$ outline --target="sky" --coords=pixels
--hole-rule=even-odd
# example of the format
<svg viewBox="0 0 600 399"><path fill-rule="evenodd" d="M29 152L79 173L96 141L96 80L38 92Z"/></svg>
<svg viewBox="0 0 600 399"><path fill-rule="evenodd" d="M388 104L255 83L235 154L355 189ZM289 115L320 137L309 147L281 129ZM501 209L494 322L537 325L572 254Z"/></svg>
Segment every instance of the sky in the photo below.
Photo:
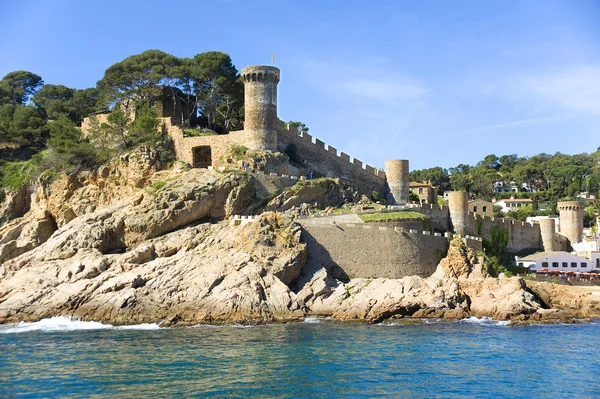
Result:
<svg viewBox="0 0 600 399"><path fill-rule="evenodd" d="M0 77L13 70L28 70L42 76L45 82L79 88L93 87L110 65L149 49L159 49L182 58L213 50L229 53L238 70L249 65L270 64L272 53L281 72L278 101L279 119L305 122L313 136L373 166L382 168L386 159L409 159L411 170L440 166L447 168L462 164L475 164L489 154L529 156L544 152L573 154L596 151L600 145L600 0L552 0L356 1L352 0L198 1L133 1L1 0L0 11Z"/></svg>

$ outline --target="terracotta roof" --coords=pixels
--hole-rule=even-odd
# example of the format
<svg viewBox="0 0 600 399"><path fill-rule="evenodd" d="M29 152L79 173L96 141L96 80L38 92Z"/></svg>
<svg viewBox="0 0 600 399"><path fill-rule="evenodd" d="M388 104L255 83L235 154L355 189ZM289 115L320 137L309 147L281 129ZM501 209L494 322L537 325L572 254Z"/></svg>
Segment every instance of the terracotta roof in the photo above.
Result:
<svg viewBox="0 0 600 399"><path fill-rule="evenodd" d="M532 201L534 200L525 198L526 199L507 199L498 201L498 202L502 201L507 202L534 202Z"/></svg>
<svg viewBox="0 0 600 399"><path fill-rule="evenodd" d="M420 187L435 188L429 184L422 183L416 182L409 182L409 188L414 187Z"/></svg>

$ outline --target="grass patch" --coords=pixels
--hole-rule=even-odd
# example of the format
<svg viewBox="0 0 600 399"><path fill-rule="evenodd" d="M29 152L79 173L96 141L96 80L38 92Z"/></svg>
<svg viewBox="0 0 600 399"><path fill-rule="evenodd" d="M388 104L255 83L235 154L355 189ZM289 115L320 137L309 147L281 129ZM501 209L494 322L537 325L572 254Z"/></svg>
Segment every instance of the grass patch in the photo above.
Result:
<svg viewBox="0 0 600 399"><path fill-rule="evenodd" d="M18 190L36 177L37 165L31 159L27 161L17 162L6 162L0 166L0 186L7 189Z"/></svg>
<svg viewBox="0 0 600 399"><path fill-rule="evenodd" d="M167 183L166 181L157 181L152 183L152 188L156 191L158 191L165 187Z"/></svg>
<svg viewBox="0 0 600 399"><path fill-rule="evenodd" d="M427 216L418 212L408 211L404 211L400 212L382 213L364 214L360 214L359 217L365 222L393 222L399 220L409 220L428 221L429 219Z"/></svg>
<svg viewBox="0 0 600 399"><path fill-rule="evenodd" d="M184 137L192 137L207 136L211 136L216 135L218 134L209 129L201 128L189 128L187 129L183 129L184 133Z"/></svg>

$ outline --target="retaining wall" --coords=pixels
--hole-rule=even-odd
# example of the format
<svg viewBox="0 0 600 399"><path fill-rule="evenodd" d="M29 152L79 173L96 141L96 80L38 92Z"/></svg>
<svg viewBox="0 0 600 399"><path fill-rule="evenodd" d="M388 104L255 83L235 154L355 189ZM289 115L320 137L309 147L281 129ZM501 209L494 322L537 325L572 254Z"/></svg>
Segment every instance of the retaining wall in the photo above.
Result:
<svg viewBox="0 0 600 399"><path fill-rule="evenodd" d="M393 228L368 224L345 224L343 225L325 225L303 226L301 240L307 244L309 258L318 262L339 277L354 278L400 278L413 275L428 276L434 272L442 257L448 249L448 240L438 233L434 235L428 232L412 230L408 232Z"/></svg>

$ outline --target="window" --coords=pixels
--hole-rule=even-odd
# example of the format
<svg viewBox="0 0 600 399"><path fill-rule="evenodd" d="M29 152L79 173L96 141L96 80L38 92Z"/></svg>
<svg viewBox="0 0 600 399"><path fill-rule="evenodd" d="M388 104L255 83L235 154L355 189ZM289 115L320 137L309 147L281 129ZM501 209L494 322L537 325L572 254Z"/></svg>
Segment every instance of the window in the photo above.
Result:
<svg viewBox="0 0 600 399"><path fill-rule="evenodd" d="M482 212L484 212L484 214L487 210L487 206L483 206L482 208Z"/></svg>
<svg viewBox="0 0 600 399"><path fill-rule="evenodd" d="M582 268L586 268L587 266L587 262L581 262L581 266Z"/></svg>
<svg viewBox="0 0 600 399"><path fill-rule="evenodd" d="M421 194L423 193L423 188L419 188L418 193Z"/></svg>
<svg viewBox="0 0 600 399"><path fill-rule="evenodd" d="M548 262L542 262L542 267L547 268L548 266Z"/></svg>
<svg viewBox="0 0 600 399"><path fill-rule="evenodd" d="M577 262L571 262L571 266L572 268L576 268L577 266Z"/></svg>
<svg viewBox="0 0 600 399"><path fill-rule="evenodd" d="M568 266L568 262L562 262L562 266L563 268L567 268Z"/></svg>
<svg viewBox="0 0 600 399"><path fill-rule="evenodd" d="M552 262L552 268L557 268L559 267L559 263L557 262Z"/></svg>
<svg viewBox="0 0 600 399"><path fill-rule="evenodd" d="M519 267L523 267L524 266L522 262L519 262L518 265Z"/></svg>
<svg viewBox="0 0 600 399"><path fill-rule="evenodd" d="M477 206L474 206L473 211L473 212L477 212Z"/></svg>

